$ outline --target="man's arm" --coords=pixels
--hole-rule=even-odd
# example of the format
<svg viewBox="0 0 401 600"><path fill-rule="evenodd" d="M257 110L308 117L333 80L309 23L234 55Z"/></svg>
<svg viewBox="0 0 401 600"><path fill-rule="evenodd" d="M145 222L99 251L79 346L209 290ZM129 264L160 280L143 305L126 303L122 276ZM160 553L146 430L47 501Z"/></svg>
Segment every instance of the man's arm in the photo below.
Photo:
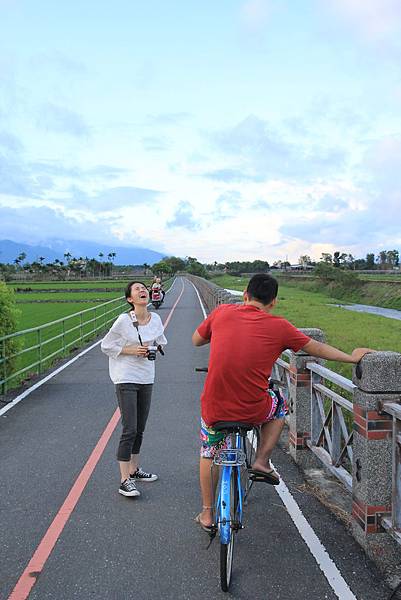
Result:
<svg viewBox="0 0 401 600"><path fill-rule="evenodd" d="M315 340L311 340L301 349L310 355L315 357L322 358L329 360L351 363L358 363L365 354L368 353L374 352L374 350L367 348L355 348L350 355L338 349L327 344L319 342Z"/></svg>
<svg viewBox="0 0 401 600"><path fill-rule="evenodd" d="M192 337L192 342L194 346L202 346L207 344L211 341L207 339L206 339L201 336L200 335L196 329Z"/></svg>

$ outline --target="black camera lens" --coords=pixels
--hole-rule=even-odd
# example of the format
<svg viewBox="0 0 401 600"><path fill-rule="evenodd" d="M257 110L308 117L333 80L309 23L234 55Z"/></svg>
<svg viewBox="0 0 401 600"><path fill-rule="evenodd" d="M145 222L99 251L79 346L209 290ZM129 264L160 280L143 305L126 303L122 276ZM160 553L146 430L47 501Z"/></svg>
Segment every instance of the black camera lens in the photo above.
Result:
<svg viewBox="0 0 401 600"><path fill-rule="evenodd" d="M148 360L154 361L156 358L156 349L152 348L151 347L148 351L147 356Z"/></svg>

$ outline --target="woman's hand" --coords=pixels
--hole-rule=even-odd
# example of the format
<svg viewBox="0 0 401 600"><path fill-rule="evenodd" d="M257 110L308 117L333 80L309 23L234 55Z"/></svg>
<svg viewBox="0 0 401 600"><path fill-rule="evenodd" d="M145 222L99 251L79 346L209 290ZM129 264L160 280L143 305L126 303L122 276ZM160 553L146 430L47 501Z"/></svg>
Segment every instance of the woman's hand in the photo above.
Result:
<svg viewBox="0 0 401 600"><path fill-rule="evenodd" d="M146 358L148 351L148 350L147 346L133 345L129 346L125 346L122 351L122 354L126 354L139 357L143 357Z"/></svg>

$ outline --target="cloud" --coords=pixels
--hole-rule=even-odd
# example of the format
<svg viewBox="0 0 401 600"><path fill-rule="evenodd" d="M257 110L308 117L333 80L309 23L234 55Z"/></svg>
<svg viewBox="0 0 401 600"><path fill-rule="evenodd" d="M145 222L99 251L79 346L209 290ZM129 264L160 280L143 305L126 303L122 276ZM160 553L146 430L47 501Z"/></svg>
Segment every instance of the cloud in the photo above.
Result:
<svg viewBox="0 0 401 600"><path fill-rule="evenodd" d="M189 112L175 112L171 113L163 113L156 115L147 115L146 123L152 126L177 125L187 120L192 116Z"/></svg>
<svg viewBox="0 0 401 600"><path fill-rule="evenodd" d="M241 182L248 181L259 181L261 180L260 176L253 175L246 173L241 169L233 169L227 168L225 169L219 169L203 173L202 176L210 179L227 183Z"/></svg>
<svg viewBox="0 0 401 600"><path fill-rule="evenodd" d="M330 4L333 11L338 14L367 37L371 39L381 39L392 35L401 29L401 3L397 0L330 0Z"/></svg>
<svg viewBox="0 0 401 600"><path fill-rule="evenodd" d="M47 103L42 106L40 114L37 120L38 127L46 131L71 135L77 137L81 137L89 135L90 130L81 115L67 108L55 105L51 103Z"/></svg>
<svg viewBox="0 0 401 600"><path fill-rule="evenodd" d="M30 67L37 70L43 70L48 74L49 69L55 71L59 76L61 72L63 77L70 76L75 79L78 77L83 77L87 78L89 74L89 71L87 67L83 62L75 60L61 52L56 50L51 53L39 53L32 56L29 61Z"/></svg>
<svg viewBox="0 0 401 600"><path fill-rule="evenodd" d="M318 200L314 205L314 209L318 211L322 211L332 213L339 212L349 208L349 203L342 199L334 196L330 194L326 194Z"/></svg>
<svg viewBox="0 0 401 600"><path fill-rule="evenodd" d="M241 5L241 19L247 29L254 32L259 30L265 26L271 14L273 6L271 0L248 0Z"/></svg>
<svg viewBox="0 0 401 600"><path fill-rule="evenodd" d="M199 223L194 219L192 207L188 202L182 201L178 206L171 220L167 222L167 228L181 228L186 229L192 231L197 231L200 227Z"/></svg>
<svg viewBox="0 0 401 600"><path fill-rule="evenodd" d="M47 176L68 178L75 179L88 180L93 178L107 180L114 180L127 172L126 169L109 165L97 165L83 169L76 165L70 166L65 165L58 161L40 161L27 164L32 173L38 176Z"/></svg>
<svg viewBox="0 0 401 600"><path fill-rule="evenodd" d="M171 140L165 137L161 136L148 136L143 138L142 139L142 143L145 150L150 151L165 151L169 149L171 145Z"/></svg>
<svg viewBox="0 0 401 600"><path fill-rule="evenodd" d="M83 203L85 209L92 209L96 211L106 211L118 209L125 207L134 207L145 204L153 203L156 205L158 198L161 192L154 190L130 186L107 188L96 194L91 196L83 193L79 190L75 190L74 196L78 205Z"/></svg>
<svg viewBox="0 0 401 600"><path fill-rule="evenodd" d="M334 173L344 166L346 157L344 151L337 147L327 147L315 145L304 145L292 143L286 140L272 129L267 123L252 114L232 128L214 133L211 137L212 142L223 152L228 155L233 155L242 160L244 166L244 170L253 172L257 177L266 179L271 178L294 179L302 180L310 178L320 177Z"/></svg>
<svg viewBox="0 0 401 600"><path fill-rule="evenodd" d="M110 227L114 222L113 217L98 217L94 220L89 218L85 219L79 219L71 214L67 216L63 211L58 208L25 206L20 208L1 207L0 234L1 239L10 238L10 231L12 239L28 243L37 243L47 238L56 237L66 239L79 239L99 241L111 240Z"/></svg>
<svg viewBox="0 0 401 600"><path fill-rule="evenodd" d="M242 199L241 195L238 191L232 190L224 193L220 195L217 199L215 203L215 208L213 214L214 219L220 219L220 220L234 217L240 212Z"/></svg>
<svg viewBox="0 0 401 600"><path fill-rule="evenodd" d="M21 141L14 135L5 131L0 131L0 150L2 149L9 152L16 153L20 153L23 149L23 145Z"/></svg>

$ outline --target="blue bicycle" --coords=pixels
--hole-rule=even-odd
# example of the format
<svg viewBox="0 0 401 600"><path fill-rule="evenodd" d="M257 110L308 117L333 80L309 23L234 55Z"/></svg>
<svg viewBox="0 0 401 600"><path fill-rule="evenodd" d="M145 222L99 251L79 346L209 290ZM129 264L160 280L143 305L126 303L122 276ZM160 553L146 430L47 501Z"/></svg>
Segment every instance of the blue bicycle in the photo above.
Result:
<svg viewBox="0 0 401 600"><path fill-rule="evenodd" d="M213 476L213 465L217 465L219 469L219 483L216 488L214 507L214 522L212 535L219 534L220 542L220 581L222 590L228 592L231 580L235 538L238 531L244 527L243 522L244 510L253 482L249 475L249 470L254 460L256 448L259 438L259 427L248 424L237 422L220 422L213 425L214 430L223 432L227 435L229 448L217 452L213 461L212 470ZM212 484L214 493L215 485Z"/></svg>
<svg viewBox="0 0 401 600"><path fill-rule="evenodd" d="M229 589L232 572L235 538L238 531L244 528L243 522L244 510L254 481L260 481L249 472L254 462L260 436L260 427L251 423L231 422L218 422L213 425L213 429L222 432L227 436L228 448L220 450L216 453L211 466L212 472L213 523L210 534L212 542L218 532L220 540L220 577L221 589L226 593ZM279 395L282 382L271 377L267 386ZM194 369L198 371L208 372L207 367ZM213 476L218 470L218 480Z"/></svg>

